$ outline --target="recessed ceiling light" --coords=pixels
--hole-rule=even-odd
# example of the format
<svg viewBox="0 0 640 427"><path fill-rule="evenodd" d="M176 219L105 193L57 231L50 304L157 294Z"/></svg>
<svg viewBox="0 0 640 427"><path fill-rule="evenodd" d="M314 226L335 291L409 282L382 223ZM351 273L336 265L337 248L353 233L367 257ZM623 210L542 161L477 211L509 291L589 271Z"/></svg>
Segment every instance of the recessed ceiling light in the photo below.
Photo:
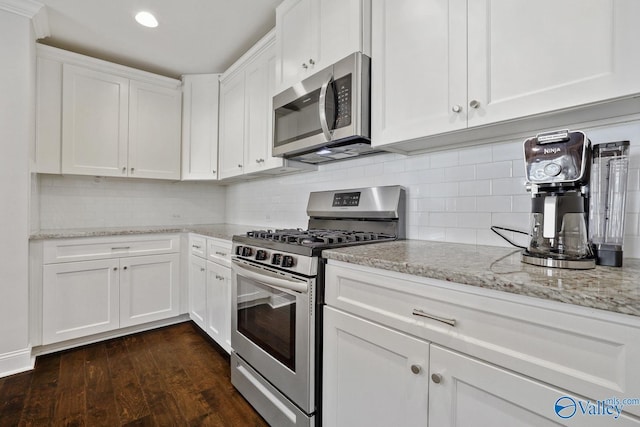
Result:
<svg viewBox="0 0 640 427"><path fill-rule="evenodd" d="M135 16L136 21L140 24L147 27L154 28L158 26L158 22L156 18L150 12L142 11L138 13Z"/></svg>

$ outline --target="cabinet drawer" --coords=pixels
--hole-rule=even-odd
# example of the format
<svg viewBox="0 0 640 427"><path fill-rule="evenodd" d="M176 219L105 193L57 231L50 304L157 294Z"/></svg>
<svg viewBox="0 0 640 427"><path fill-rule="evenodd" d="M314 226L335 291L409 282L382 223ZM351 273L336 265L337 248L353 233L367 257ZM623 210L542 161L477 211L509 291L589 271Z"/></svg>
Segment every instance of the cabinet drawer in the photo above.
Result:
<svg viewBox="0 0 640 427"><path fill-rule="evenodd" d="M54 240L44 241L43 246L43 264L79 261L97 259L116 258L125 256L142 255L149 255L167 253L175 253L180 251L179 235L140 235L134 237L130 236L97 238L85 238Z"/></svg>
<svg viewBox="0 0 640 427"><path fill-rule="evenodd" d="M230 241L223 240L219 239L207 239L207 259L211 261L225 265L230 266L232 245Z"/></svg>
<svg viewBox="0 0 640 427"><path fill-rule="evenodd" d="M201 258L206 258L206 238L200 235L190 234L189 237L189 249L191 254Z"/></svg>
<svg viewBox="0 0 640 427"><path fill-rule="evenodd" d="M634 397L640 396L640 372L635 361L640 360L640 320L633 317L570 305L404 274L330 261L326 270L326 304L343 310L524 374L593 399L603 399L611 396ZM626 411L640 416L640 406L628 406Z"/></svg>

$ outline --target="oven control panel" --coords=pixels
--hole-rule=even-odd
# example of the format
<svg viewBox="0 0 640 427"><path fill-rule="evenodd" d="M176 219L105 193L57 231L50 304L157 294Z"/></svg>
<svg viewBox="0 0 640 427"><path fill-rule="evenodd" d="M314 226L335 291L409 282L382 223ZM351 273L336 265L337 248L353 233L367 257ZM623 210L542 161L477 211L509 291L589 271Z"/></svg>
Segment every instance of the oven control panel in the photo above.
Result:
<svg viewBox="0 0 640 427"><path fill-rule="evenodd" d="M311 277L317 275L318 258L293 254L285 252L234 242L232 252L236 257L251 261L268 266L277 268Z"/></svg>

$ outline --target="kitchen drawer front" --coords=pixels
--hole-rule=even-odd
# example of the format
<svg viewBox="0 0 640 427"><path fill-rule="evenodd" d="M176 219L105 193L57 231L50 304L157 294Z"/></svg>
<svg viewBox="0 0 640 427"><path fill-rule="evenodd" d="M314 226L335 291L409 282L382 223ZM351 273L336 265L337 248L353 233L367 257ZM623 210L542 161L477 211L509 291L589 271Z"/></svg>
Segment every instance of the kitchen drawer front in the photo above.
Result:
<svg viewBox="0 0 640 427"><path fill-rule="evenodd" d="M193 234L189 234L189 249L191 254L202 258L206 259L207 241L206 237L199 235Z"/></svg>
<svg viewBox="0 0 640 427"><path fill-rule="evenodd" d="M225 265L230 267L231 263L231 257L232 243L226 240L209 238L207 241L207 259L214 262Z"/></svg>
<svg viewBox="0 0 640 427"><path fill-rule="evenodd" d="M603 399L614 396L632 398L640 397L640 370L636 362L640 359L640 319L629 316L496 291L333 261L329 261L326 271L326 304L351 313L540 380L593 399ZM640 415L640 406L627 406L625 412Z"/></svg>
<svg viewBox="0 0 640 427"><path fill-rule="evenodd" d="M150 255L168 253L176 253L180 251L180 240L179 235L138 235L134 237L130 236L95 238L85 238L50 240L43 242L43 263L47 264L123 257L127 256Z"/></svg>

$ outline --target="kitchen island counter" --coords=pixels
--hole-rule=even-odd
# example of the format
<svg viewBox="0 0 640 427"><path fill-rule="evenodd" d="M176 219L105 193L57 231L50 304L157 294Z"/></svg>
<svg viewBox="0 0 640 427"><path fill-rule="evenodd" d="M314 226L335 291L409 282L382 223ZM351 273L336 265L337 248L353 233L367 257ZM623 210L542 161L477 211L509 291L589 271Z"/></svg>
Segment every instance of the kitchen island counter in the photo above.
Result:
<svg viewBox="0 0 640 427"><path fill-rule="evenodd" d="M640 316L640 259L625 259L623 268L605 267L599 266L591 270L573 270L555 269L530 265L520 262L520 249L414 240L403 240L391 242L356 246L322 251L325 258L380 269L523 295L626 314Z"/></svg>
<svg viewBox="0 0 640 427"><path fill-rule="evenodd" d="M42 230L30 236L30 240L58 239L63 238L100 237L143 234L160 233L180 233L191 232L210 237L226 240L231 240L233 235L240 234L244 234L249 231L262 228L257 226L229 224L221 224L174 225L158 226L140 226L93 228L59 229Z"/></svg>

